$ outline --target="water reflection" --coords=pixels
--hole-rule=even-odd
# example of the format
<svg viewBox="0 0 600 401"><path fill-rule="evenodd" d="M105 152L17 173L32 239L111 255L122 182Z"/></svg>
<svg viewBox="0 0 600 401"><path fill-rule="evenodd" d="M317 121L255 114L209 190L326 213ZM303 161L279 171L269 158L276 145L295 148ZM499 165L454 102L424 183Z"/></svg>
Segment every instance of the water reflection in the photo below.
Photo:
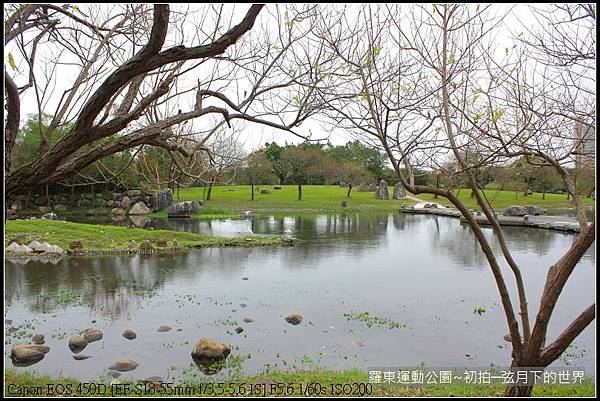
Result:
<svg viewBox="0 0 600 401"><path fill-rule="evenodd" d="M305 241L293 247L209 248L182 254L67 258L52 262L36 260L6 260L5 277L6 318L19 322L35 319L45 322L43 328L53 350L37 366L42 372L60 369L63 373L80 377L97 377L127 349L127 356L141 363L132 375L158 375L172 365L184 368L190 363L190 346L203 336L239 346L238 355L252 354L244 371L256 373L281 355L290 361L303 355L323 354L321 362L328 367L416 366L423 361L432 366L462 365L465 352L476 356L471 362L477 366L508 361L510 356L501 337L507 329L490 269L469 227L452 218L394 213L346 213L313 215L262 215L250 220L203 221L192 219L150 219L148 226L217 235L278 235L286 228ZM550 230L516 227L505 227L506 241L523 269L533 311L549 266L568 249L575 236ZM552 319L553 330L562 330L594 297L595 250L591 247L568 284ZM94 353L94 365L74 361L65 342L53 339L49 334L64 332L75 334L95 319L106 334L101 342L102 352ZM387 317L408 325L403 330L367 329L358 322L348 322L343 314L353 311ZM586 368L592 366L596 355L592 330L587 330L579 340L588 353L583 362ZM296 311L306 317L301 325L291 327L282 318ZM490 228L482 228L497 256L502 254ZM139 336L133 343L120 336L125 328L135 329ZM486 306L485 316L473 316L474 306ZM175 329L167 333L157 333L157 328L166 323ZM244 335L231 334L235 325L244 325ZM245 325L243 317L254 317L257 322ZM90 343L89 352L99 345Z"/></svg>

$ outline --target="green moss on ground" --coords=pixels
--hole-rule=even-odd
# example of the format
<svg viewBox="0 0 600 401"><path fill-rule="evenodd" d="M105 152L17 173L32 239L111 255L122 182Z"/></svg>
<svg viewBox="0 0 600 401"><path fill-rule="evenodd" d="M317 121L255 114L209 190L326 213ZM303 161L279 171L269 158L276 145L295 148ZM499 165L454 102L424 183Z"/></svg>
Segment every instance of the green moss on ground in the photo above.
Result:
<svg viewBox="0 0 600 401"><path fill-rule="evenodd" d="M11 239L19 239L21 243L27 244L34 240L60 246L64 249L68 249L71 242L77 240L84 240L84 250L124 250L129 249L131 240L135 240L138 245L144 240L155 241L159 239L166 240L170 246L176 241L178 246L187 247L249 246L272 245L283 245L288 243L279 237L256 237L258 236L233 238L215 237L194 233L163 230L152 230L146 229L76 223L54 220L35 219L31 220L8 220L5 226L5 248Z"/></svg>

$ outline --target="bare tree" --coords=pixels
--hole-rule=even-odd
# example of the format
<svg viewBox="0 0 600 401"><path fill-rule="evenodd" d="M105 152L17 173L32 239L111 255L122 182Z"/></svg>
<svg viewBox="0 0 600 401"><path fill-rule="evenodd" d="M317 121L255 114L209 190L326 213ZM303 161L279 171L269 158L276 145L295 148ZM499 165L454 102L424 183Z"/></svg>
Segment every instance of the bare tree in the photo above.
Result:
<svg viewBox="0 0 600 401"><path fill-rule="evenodd" d="M312 30L302 19L313 11L310 6L262 12L263 5L252 5L239 23L233 25L234 14L223 6L205 6L194 11L178 6L172 11L168 5L126 5L108 8L100 4L91 8L37 4L24 6L5 5L5 43L10 50L9 67L5 66L7 116L5 134L5 189L8 194L41 185L60 182L76 175L85 167L109 155L144 145L162 148L189 158L198 151L203 151L212 134L222 129L231 130L237 119L295 133L294 128L317 110L305 101L309 98L300 83L318 61L317 57L299 67L290 68L300 48L299 40ZM51 148L44 147L41 156L31 163L11 170L10 155L18 128L22 98L34 91L40 116L50 106L57 80L66 70L76 78L59 98L50 127L40 134L43 143L60 126L72 121L74 127ZM22 85L16 82L25 75L29 79ZM220 120L206 120L207 116L218 116Z"/></svg>
<svg viewBox="0 0 600 401"><path fill-rule="evenodd" d="M485 255L497 286L511 338L513 367L546 367L560 356L567 347L595 318L595 303L587 308L551 344L546 344L548 324L558 298L576 264L595 240L595 223L588 223L568 166L573 160L578 145L573 139L572 121L579 120L594 128L595 89L560 79L562 72L554 64L544 65L528 60L526 49L499 45L498 35L506 14L493 16L489 5L417 5L413 6L364 6L345 10L333 9L321 19L317 32L337 59L329 64L322 74L332 79L330 83L319 87L318 93L328 115L335 125L347 128L364 141L385 151L400 181L414 194L427 193L446 198L462 213ZM509 249L495 211L478 181L478 174L484 169L506 165L519 158L525 158L528 162L553 167L573 196L581 232L562 258L549 267L547 280L534 321L530 319L526 290L519 264ZM501 255L496 255L474 217L454 192L455 183L467 185L492 227L495 241L500 245ZM449 185L414 185L409 176L412 169L416 168L443 172ZM501 259L509 266L517 291L517 313L508 290L507 278L500 269ZM532 386L508 386L506 395L530 395Z"/></svg>

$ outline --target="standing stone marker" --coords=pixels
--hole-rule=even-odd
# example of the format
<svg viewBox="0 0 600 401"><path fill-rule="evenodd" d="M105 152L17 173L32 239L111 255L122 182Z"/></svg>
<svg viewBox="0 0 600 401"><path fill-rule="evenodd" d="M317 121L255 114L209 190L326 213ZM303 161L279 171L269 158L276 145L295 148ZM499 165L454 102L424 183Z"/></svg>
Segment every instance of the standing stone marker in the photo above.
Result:
<svg viewBox="0 0 600 401"><path fill-rule="evenodd" d="M394 187L393 195L393 199L398 200L406 199L406 191L402 183L398 181Z"/></svg>
<svg viewBox="0 0 600 401"><path fill-rule="evenodd" d="M379 184L375 192L375 199L383 199L388 200L389 198L389 194L386 181L382 179Z"/></svg>

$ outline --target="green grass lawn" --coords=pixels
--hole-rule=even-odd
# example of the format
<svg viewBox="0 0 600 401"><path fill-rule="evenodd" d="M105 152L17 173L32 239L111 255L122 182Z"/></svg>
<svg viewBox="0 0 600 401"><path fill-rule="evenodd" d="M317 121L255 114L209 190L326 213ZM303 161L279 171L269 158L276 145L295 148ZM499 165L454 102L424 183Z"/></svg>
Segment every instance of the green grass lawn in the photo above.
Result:
<svg viewBox="0 0 600 401"><path fill-rule="evenodd" d="M346 198L347 189L332 185L303 185L303 199L298 201L297 185L283 185L281 190L274 190L272 185L259 186L268 190L272 193L263 195L255 188L255 200L251 201L251 188L248 184L239 186L215 186L212 191L211 200L206 203L207 207L223 210L237 211L246 210L313 210L317 211L334 210L342 210L341 205L342 200L347 202L347 210L396 210L403 204L415 204L410 200L375 200L373 192L359 192L353 189L350 198ZM174 193L175 201L200 200L204 198L205 188L186 188ZM389 187L390 197L393 192L393 187Z"/></svg>
<svg viewBox="0 0 600 401"><path fill-rule="evenodd" d="M231 238L213 237L200 234L163 230L151 230L140 228L134 228L86 224L40 219L32 220L10 220L5 223L5 248L11 239L19 239L22 244L27 244L34 240L45 242L67 249L73 240L84 240L84 250L111 250L128 249L131 240L135 240L138 245L144 240L161 239L167 240L170 246L176 240L178 246L191 247L226 246L276 245L285 243L280 237L249 237Z"/></svg>
<svg viewBox="0 0 600 401"><path fill-rule="evenodd" d="M265 386L253 386L254 396L261 396L260 389L265 388L270 389L272 384L283 383L282 389L290 388L295 392L289 395L299 396L300 388L304 391L310 387L310 395L332 396L351 396L418 397L491 397L502 396L506 387L502 385L468 386L460 385L432 385L410 386L373 384L369 395L362 386L362 393L351 394L359 388L358 383L367 383L368 373L356 369L343 371L317 370L286 372L272 372L230 380L222 380L222 395L216 382L211 390L200 394L200 383L208 382L184 381L187 388L194 387L196 396L228 395L229 388L239 394L240 386L244 387L244 395L250 396L251 384L261 383ZM71 388L72 395L89 395L83 392L95 387L89 385L81 386L79 380L67 378L53 378L47 375L39 376L29 372L19 373L7 368L4 381L5 395L17 395L16 391L27 388L31 391L36 391L36 396L48 396L48 383L64 385ZM533 388L533 396L546 397L593 397L595 393L595 384L590 378L581 384L569 386L538 386ZM153 395L193 395L180 386L180 393L175 388L181 384L176 384L171 387L171 394L161 394L157 388ZM144 385L132 383L129 387L132 395L141 395ZM91 380L92 383L106 383L105 392L92 394L98 396L111 396L111 387L105 381ZM343 389L340 385L351 384L345 387L350 394L338 393ZM273 395L277 395L276 386ZM235 384L229 387L229 382Z"/></svg>
<svg viewBox="0 0 600 401"><path fill-rule="evenodd" d="M498 209L502 209L512 205L532 205L549 209L557 209L570 208L574 207L570 200L567 200L567 196L563 194L546 194L544 200L542 193L534 193L528 196L523 196L523 192L507 191L499 191L487 188L484 192L487 199L490 200L493 207ZM477 202L475 198L471 198L471 193L470 189L463 189L459 191L455 191L458 195L459 199L469 208L478 208ZM450 202L443 198L434 199L434 195L426 194L419 194L418 198L430 201L435 201L444 205L450 204ZM595 200L583 197L582 201L584 205L589 206L595 205Z"/></svg>
<svg viewBox="0 0 600 401"><path fill-rule="evenodd" d="M303 200L297 201L297 185L283 185L281 190L274 190L272 185L260 186L271 191L271 194L262 195L256 189L254 202L251 198L251 187L247 185L239 186L218 186L213 188L211 201L207 202L205 207L206 219L213 214L219 217L227 217L227 211L253 210L320 211L337 211L341 210L364 211L373 211L396 210L403 204L411 205L416 203L412 200L384 200L374 199L374 192L359 192L353 189L350 198L346 198L347 189L332 185L303 185ZM549 209L561 209L573 207L566 195L548 194L542 200L542 194L538 193L525 197L520 192L508 191L485 190L485 194L492 202L493 208L502 209L511 205L533 205ZM175 201L200 200L204 198L206 191L204 187L184 188L174 193ZM468 208L478 208L475 199L470 199L470 189L462 189L459 193L459 198L465 203ZM444 205L450 205L450 202L443 198L434 199L433 195L421 194L416 197L425 201L435 201ZM583 197L583 203L588 206L593 206L596 201ZM347 201L347 209L341 209L341 201ZM390 197L393 192L393 187L389 187ZM197 217L202 219L202 214Z"/></svg>

